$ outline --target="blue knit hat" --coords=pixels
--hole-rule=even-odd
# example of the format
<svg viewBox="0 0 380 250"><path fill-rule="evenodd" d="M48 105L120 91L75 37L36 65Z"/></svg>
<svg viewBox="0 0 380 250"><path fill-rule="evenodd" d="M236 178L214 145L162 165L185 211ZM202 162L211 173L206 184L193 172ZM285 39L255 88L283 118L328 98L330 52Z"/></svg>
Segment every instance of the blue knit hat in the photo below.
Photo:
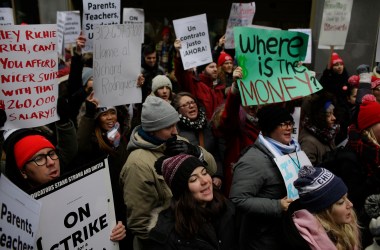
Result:
<svg viewBox="0 0 380 250"><path fill-rule="evenodd" d="M83 86L87 86L86 85L88 81L93 75L93 69L88 67L84 67L82 73L82 82Z"/></svg>
<svg viewBox="0 0 380 250"><path fill-rule="evenodd" d="M318 212L328 208L340 199L346 194L348 190L342 179L336 176L328 170L324 168L308 166L302 166L298 174L298 179L294 181L294 187L298 190L299 194L300 203L303 207L311 212Z"/></svg>

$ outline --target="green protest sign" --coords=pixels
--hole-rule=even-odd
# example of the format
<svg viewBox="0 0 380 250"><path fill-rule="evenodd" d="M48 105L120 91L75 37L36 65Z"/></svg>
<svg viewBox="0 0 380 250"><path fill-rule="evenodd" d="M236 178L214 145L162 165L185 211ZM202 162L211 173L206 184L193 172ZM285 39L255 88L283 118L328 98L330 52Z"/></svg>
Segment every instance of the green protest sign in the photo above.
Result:
<svg viewBox="0 0 380 250"><path fill-rule="evenodd" d="M243 106L283 102L298 99L323 89L315 77L310 73L306 67L302 66L298 66L299 62L303 61L306 55L308 40L308 35L300 32L261 29L249 27L234 27L235 51L238 63L243 70L243 78L238 81Z"/></svg>

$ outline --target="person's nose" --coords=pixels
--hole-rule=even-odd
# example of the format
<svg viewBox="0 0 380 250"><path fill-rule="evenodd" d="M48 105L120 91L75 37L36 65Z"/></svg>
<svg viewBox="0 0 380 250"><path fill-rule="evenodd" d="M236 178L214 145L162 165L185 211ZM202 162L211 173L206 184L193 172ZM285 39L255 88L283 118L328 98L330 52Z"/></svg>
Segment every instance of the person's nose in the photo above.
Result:
<svg viewBox="0 0 380 250"><path fill-rule="evenodd" d="M48 156L46 156L46 165L47 167L51 167L54 166L55 162L55 161Z"/></svg>

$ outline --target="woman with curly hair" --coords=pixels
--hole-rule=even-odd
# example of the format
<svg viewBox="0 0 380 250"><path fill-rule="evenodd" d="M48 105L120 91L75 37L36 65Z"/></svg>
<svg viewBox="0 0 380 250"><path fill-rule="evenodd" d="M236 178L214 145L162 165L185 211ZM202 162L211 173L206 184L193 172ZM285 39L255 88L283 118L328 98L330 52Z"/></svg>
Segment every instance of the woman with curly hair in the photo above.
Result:
<svg viewBox="0 0 380 250"><path fill-rule="evenodd" d="M285 230L289 234L296 232L298 235L298 245L295 244L296 241L290 242L290 245L298 249L349 250L356 250L361 249L361 243L360 230L356 214L353 205L347 196L347 187L341 179L326 169L321 167L302 166L298 174L298 179L293 183L298 192L300 197L290 205L288 212L288 219L290 215L293 225L288 225L289 229L293 228L293 230ZM296 239L295 234L286 239Z"/></svg>
<svg viewBox="0 0 380 250"><path fill-rule="evenodd" d="M173 194L171 207L159 213L155 220L150 221L153 226L149 236L152 242L150 249L203 249L213 249L228 250L235 249L236 243L234 242L235 228L234 221L235 210L233 205L220 191L213 188L212 179L204 163L197 158L193 156L185 154L181 154L171 157L164 156L158 159L155 165L157 173L162 174L163 178L170 188Z"/></svg>

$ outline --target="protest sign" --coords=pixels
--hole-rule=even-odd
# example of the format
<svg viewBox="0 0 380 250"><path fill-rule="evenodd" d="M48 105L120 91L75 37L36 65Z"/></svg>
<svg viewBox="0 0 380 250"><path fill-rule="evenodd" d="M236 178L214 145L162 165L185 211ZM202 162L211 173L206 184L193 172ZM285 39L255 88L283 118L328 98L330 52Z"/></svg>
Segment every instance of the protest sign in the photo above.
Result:
<svg viewBox="0 0 380 250"><path fill-rule="evenodd" d="M141 103L142 99L141 88L137 87L137 78L140 73L141 67L141 43L140 24L129 24L105 25L96 25L94 29L93 60L94 84L93 85L95 96L99 101L99 107L113 106L132 103Z"/></svg>
<svg viewBox="0 0 380 250"><path fill-rule="evenodd" d="M250 3L232 3L232 4L229 17L227 23L225 37L226 35L226 40L224 46L224 48L229 49L233 49L235 48L234 39L233 29L234 27L243 26L247 26L252 24L253 18L256 10L255 3L256 2L252 2Z"/></svg>
<svg viewBox="0 0 380 250"><path fill-rule="evenodd" d="M180 52L183 65L184 69L189 69L197 66L202 65L209 63L213 61L212 56L209 38L209 34L208 30L206 14L203 14L195 16L174 20L173 19L173 23L176 36L181 42L181 46Z"/></svg>
<svg viewBox="0 0 380 250"><path fill-rule="evenodd" d="M350 22L353 0L325 0L322 19L319 39L318 46L319 49L330 49L333 45L335 50L340 49L344 49L345 44L349 26Z"/></svg>
<svg viewBox="0 0 380 250"><path fill-rule="evenodd" d="M301 107L295 107L294 110L295 111L291 114L294 120L295 125L293 126L291 135L293 140L298 141L299 133L301 124L300 120L301 114Z"/></svg>
<svg viewBox="0 0 380 250"><path fill-rule="evenodd" d="M296 199L299 197L297 189L294 187L293 183L298 177L298 173L300 168L305 165L312 166L312 165L309 159L306 155L304 151L298 151L293 153L274 158L276 164L279 169L284 180L287 191L287 197L290 199Z"/></svg>
<svg viewBox="0 0 380 250"><path fill-rule="evenodd" d="M107 249L105 250L119 249L118 244L110 240L110 236L112 229L116 224L112 193L107 158L90 166L83 167L58 178L52 182L47 183L31 194L31 196L40 201L42 205L39 230L38 231L36 245L37 249Z"/></svg>
<svg viewBox="0 0 380 250"><path fill-rule="evenodd" d="M145 19L144 10L139 8L123 8L123 24L134 24L135 27L140 30L141 38L141 43L144 43L144 29Z"/></svg>
<svg viewBox="0 0 380 250"><path fill-rule="evenodd" d="M234 27L236 57L239 65L243 71L243 78L238 81L238 85L241 95L243 106L273 103L283 102L297 99L311 94L322 89L316 78L310 74L307 68L298 64L305 59L308 37L305 33L277 30L271 30L246 27Z"/></svg>
<svg viewBox="0 0 380 250"><path fill-rule="evenodd" d="M35 127L51 123L57 120L56 106L58 94L58 56L56 51L57 35L57 27L54 23L44 25L21 25L3 26L0 32L0 46L1 88L0 105L5 109L7 116L7 121L2 129Z"/></svg>
<svg viewBox="0 0 380 250"><path fill-rule="evenodd" d="M303 32L309 36L307 48L307 51L305 59L302 63L309 64L311 63L312 47L312 36L311 29L289 29L289 31Z"/></svg>
<svg viewBox="0 0 380 250"><path fill-rule="evenodd" d="M39 223L39 219L41 208L41 202L34 199L15 185L6 177L0 173L0 203L1 207L0 222L0 249L33 249Z"/></svg>
<svg viewBox="0 0 380 250"><path fill-rule="evenodd" d="M75 44L76 40L79 36L81 32L80 19L80 12L78 11L58 11L57 14L57 36L58 38L57 51L59 54L59 56L64 58L64 49L67 45L71 46L71 44Z"/></svg>
<svg viewBox="0 0 380 250"><path fill-rule="evenodd" d="M83 0L83 6L82 27L83 33L86 38L86 43L84 49L83 47L83 52L92 52L93 48L93 40L92 42L94 36L93 31L95 25L99 25L120 24L120 0Z"/></svg>
<svg viewBox="0 0 380 250"><path fill-rule="evenodd" d="M0 26L5 25L14 25L13 11L12 8L0 8Z"/></svg>

